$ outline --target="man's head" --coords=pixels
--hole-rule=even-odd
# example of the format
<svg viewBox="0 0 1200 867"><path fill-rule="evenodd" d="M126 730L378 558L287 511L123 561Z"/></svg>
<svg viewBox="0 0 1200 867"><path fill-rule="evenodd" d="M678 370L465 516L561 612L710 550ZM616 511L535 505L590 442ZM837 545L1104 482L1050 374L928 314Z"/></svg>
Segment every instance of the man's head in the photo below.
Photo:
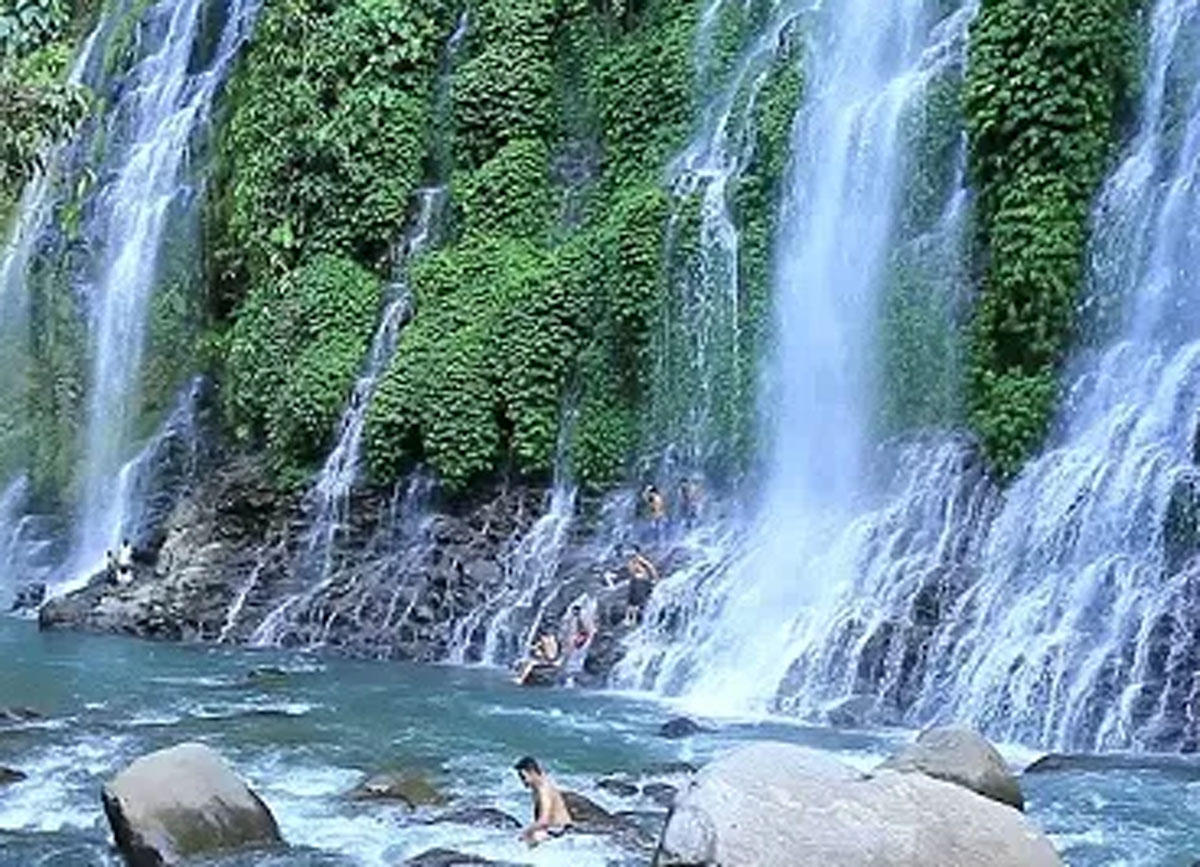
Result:
<svg viewBox="0 0 1200 867"><path fill-rule="evenodd" d="M582 607L578 604L572 605L570 610L573 615L578 615L582 613Z"/></svg>
<svg viewBox="0 0 1200 867"><path fill-rule="evenodd" d="M543 772L536 759L530 756L525 756L518 761L514 766L523 784L529 788L533 788L540 781L543 776Z"/></svg>

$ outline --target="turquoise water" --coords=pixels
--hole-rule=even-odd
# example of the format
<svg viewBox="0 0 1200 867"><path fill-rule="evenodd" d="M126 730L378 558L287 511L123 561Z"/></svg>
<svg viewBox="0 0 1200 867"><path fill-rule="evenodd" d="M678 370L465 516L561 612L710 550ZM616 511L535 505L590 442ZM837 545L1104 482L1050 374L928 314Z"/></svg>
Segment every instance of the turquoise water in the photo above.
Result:
<svg viewBox="0 0 1200 867"><path fill-rule="evenodd" d="M48 715L43 722L0 729L0 763L26 771L29 780L0 790L0 867L116 867L98 798L101 783L137 755L184 740L200 740L217 748L270 804L293 850L275 855L226 860L222 866L392 865L429 848L446 846L506 861L577 867L631 862L633 856L600 839L575 836L529 852L507 831L427 822L436 811L411 814L396 806L350 802L344 795L368 772L394 767L421 768L454 799L453 808L491 805L525 820L528 800L508 767L526 752L544 759L557 779L615 810L649 811L653 805L597 791L594 781L610 772L636 773L679 759L698 764L746 740L776 737L825 749L866 768L909 736L907 732L851 733L809 728L781 722L728 722L717 732L676 743L653 734L672 710L649 700L613 694L518 689L495 670L371 663L284 652L165 645L111 637L39 633L31 623L0 618L0 705L29 705ZM1178 774L1151 771L1048 775L1025 779L1031 814L1054 838L1072 865L1189 865L1200 853L1200 784ZM247 674L261 665L283 668L287 675L253 682Z"/></svg>

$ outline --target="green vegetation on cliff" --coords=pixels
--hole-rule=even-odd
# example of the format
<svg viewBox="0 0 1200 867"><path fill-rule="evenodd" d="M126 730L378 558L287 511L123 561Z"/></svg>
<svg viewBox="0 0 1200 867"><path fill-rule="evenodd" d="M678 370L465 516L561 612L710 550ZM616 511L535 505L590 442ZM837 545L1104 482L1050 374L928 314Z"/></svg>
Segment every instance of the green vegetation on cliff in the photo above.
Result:
<svg viewBox="0 0 1200 867"><path fill-rule="evenodd" d="M1058 370L1071 339L1077 299L1084 279L1089 207L1118 139L1119 125L1137 75L1137 15L1142 0L985 0L972 30L964 106L970 142L970 168L978 193L977 221L980 240L981 289L970 331L968 402L971 423L999 475L1013 474L1044 439L1056 402Z"/></svg>

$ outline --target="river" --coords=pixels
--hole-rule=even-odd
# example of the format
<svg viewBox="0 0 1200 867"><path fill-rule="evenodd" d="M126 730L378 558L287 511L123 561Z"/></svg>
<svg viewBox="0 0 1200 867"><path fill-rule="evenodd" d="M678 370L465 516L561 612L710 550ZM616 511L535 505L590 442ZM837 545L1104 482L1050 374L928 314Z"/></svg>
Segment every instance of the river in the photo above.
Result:
<svg viewBox="0 0 1200 867"><path fill-rule="evenodd" d="M911 734L902 730L855 732L814 728L780 720L722 721L715 732L677 742L658 737L655 729L677 709L637 696L576 690L541 691L515 688L495 669L365 662L284 651L159 644L108 636L38 632L31 622L0 618L0 704L35 707L46 719L0 727L0 763L25 771L29 779L0 789L0 867L116 867L98 797L101 783L139 754L186 740L204 741L220 751L272 807L292 848L284 853L218 860L220 867L328 865L393 865L433 847L448 847L508 862L581 867L641 862L599 838L576 835L530 852L508 831L429 823L434 807L412 813L392 804L355 802L344 796L366 773L394 767L423 768L453 799L452 808L488 806L525 818L528 799L509 766L526 752L542 758L559 781L614 810L651 811L648 800L620 798L596 788L596 780L615 771L635 774L677 760L698 764L745 741L768 738L792 741L828 751L857 767L868 768ZM1030 815L1049 833L1071 867L1189 865L1200 852L1200 767L1176 757L1166 769L1034 774L1023 779ZM1035 755L1013 750L1010 758L1028 763ZM255 670L283 670L254 679Z"/></svg>

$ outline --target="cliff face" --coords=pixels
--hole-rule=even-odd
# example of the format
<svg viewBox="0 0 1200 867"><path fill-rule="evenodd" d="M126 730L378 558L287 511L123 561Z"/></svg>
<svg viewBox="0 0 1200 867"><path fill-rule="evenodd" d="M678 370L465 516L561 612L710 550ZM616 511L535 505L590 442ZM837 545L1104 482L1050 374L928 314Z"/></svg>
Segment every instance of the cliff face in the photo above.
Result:
<svg viewBox="0 0 1200 867"><path fill-rule="evenodd" d="M260 643L289 647L319 647L371 658L508 664L521 657L535 633L566 631L567 609L574 603L583 603L598 631L576 673L585 682L602 682L617 658L628 589L612 579L623 563L609 523L597 514L598 503L583 506L592 516L567 525L546 508L554 502L552 491L526 487L499 487L492 495L471 501L437 502L414 492L429 490L418 482L394 495L372 490L356 495L334 545L319 549L304 497L280 495L260 460L244 456L219 458L161 522L162 531L151 547L139 549L132 580L126 583L100 573L82 590L45 603L39 611L41 628L111 632L161 640Z"/></svg>

